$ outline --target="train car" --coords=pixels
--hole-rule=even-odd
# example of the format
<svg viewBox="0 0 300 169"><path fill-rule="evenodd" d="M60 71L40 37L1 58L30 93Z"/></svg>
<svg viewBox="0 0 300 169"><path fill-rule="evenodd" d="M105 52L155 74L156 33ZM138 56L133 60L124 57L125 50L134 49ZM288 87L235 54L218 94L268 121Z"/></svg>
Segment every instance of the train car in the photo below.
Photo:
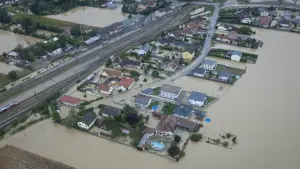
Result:
<svg viewBox="0 0 300 169"><path fill-rule="evenodd" d="M1 106L0 109L0 113L1 113L5 112L18 105L19 104L16 100L15 102L8 104L4 106Z"/></svg>

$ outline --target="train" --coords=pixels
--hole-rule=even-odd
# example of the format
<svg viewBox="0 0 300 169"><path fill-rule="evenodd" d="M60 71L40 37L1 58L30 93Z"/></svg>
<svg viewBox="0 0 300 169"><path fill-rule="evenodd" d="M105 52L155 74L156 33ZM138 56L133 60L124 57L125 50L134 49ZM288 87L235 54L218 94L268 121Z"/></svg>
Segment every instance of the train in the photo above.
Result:
<svg viewBox="0 0 300 169"><path fill-rule="evenodd" d="M1 106L0 109L0 113L1 113L5 112L18 105L20 103L16 101L15 102L8 104L4 106Z"/></svg>

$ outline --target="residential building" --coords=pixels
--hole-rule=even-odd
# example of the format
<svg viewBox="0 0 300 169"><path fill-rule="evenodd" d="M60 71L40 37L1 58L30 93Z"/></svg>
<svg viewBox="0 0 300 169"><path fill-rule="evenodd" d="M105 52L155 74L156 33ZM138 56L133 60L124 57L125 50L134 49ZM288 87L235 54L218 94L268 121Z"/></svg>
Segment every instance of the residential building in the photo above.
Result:
<svg viewBox="0 0 300 169"><path fill-rule="evenodd" d="M258 9L260 16L269 16L270 13L264 8L262 7L260 8L258 8Z"/></svg>
<svg viewBox="0 0 300 169"><path fill-rule="evenodd" d="M174 109L174 113L173 111L174 116L186 119L188 119L193 112L194 111L192 107L184 105L179 105Z"/></svg>
<svg viewBox="0 0 300 169"><path fill-rule="evenodd" d="M74 107L78 106L79 104L84 102L85 100L80 99L75 97L65 95L61 97L58 101L59 102L62 104L69 106Z"/></svg>
<svg viewBox="0 0 300 169"><path fill-rule="evenodd" d="M177 61L173 60L165 66L163 68L164 70L169 72L173 72L177 69L178 65L178 61L176 60Z"/></svg>
<svg viewBox="0 0 300 169"><path fill-rule="evenodd" d="M100 114L104 117L109 117L113 118L121 114L122 112L122 110L118 108L106 105L104 105L103 109L102 107L99 114Z"/></svg>
<svg viewBox="0 0 300 169"><path fill-rule="evenodd" d="M196 118L197 119L201 121L203 121L206 116L207 113L204 111L199 110L195 110L194 113L194 114Z"/></svg>
<svg viewBox="0 0 300 169"><path fill-rule="evenodd" d="M166 116L162 116L160 121L156 129L155 135L169 137L173 137L175 129L178 127L179 128L185 129L191 132L198 132L200 128L200 125L197 123L190 121L186 119L177 117L172 115L168 115Z"/></svg>
<svg viewBox="0 0 300 169"><path fill-rule="evenodd" d="M147 53L152 51L152 46L148 43L147 43L142 46L141 47L138 51L138 55L143 55L147 54Z"/></svg>
<svg viewBox="0 0 300 169"><path fill-rule="evenodd" d="M85 113L82 118L77 124L80 128L87 130L89 130L93 124L94 124L97 118L97 115L92 111L88 111L90 112Z"/></svg>
<svg viewBox="0 0 300 169"><path fill-rule="evenodd" d="M252 21L250 17L245 17L241 19L240 22L243 23L248 24L252 23Z"/></svg>
<svg viewBox="0 0 300 169"><path fill-rule="evenodd" d="M142 65L142 62L134 60L124 59L120 64L121 68L130 67L140 69Z"/></svg>
<svg viewBox="0 0 300 169"><path fill-rule="evenodd" d="M182 88L179 87L166 84L165 84L161 87L160 92L160 96L163 97L170 99L177 99L182 91Z"/></svg>
<svg viewBox="0 0 300 169"><path fill-rule="evenodd" d="M242 57L243 53L241 51L229 50L228 49L226 56L227 57L234 61L240 61L240 60Z"/></svg>
<svg viewBox="0 0 300 169"><path fill-rule="evenodd" d="M258 20L258 25L261 27L268 28L272 20L272 18L268 16L261 16L263 17L259 17Z"/></svg>
<svg viewBox="0 0 300 169"><path fill-rule="evenodd" d="M99 92L104 93L102 94L110 95L112 93L113 89L114 88L108 85L109 84L102 83L100 84L99 85Z"/></svg>
<svg viewBox="0 0 300 169"><path fill-rule="evenodd" d="M207 100L207 98L206 94L198 92L193 92L195 91L191 92L191 94L188 99L189 104L195 105L198 106L202 106L204 105L206 100Z"/></svg>
<svg viewBox="0 0 300 169"><path fill-rule="evenodd" d="M280 13L280 17L287 20L291 20L293 15L294 14L290 11L284 11L281 15Z"/></svg>
<svg viewBox="0 0 300 169"><path fill-rule="evenodd" d="M198 68L198 67L194 69L193 69L190 74L194 76L200 77L204 77L206 73L206 70L202 68Z"/></svg>
<svg viewBox="0 0 300 169"><path fill-rule="evenodd" d="M209 59L205 59L203 62L203 68L207 70L215 70L217 66L217 63L214 61Z"/></svg>
<svg viewBox="0 0 300 169"><path fill-rule="evenodd" d="M105 68L104 69L101 75L105 77L122 77L123 76L123 72L118 70Z"/></svg>
<svg viewBox="0 0 300 169"><path fill-rule="evenodd" d="M290 21L286 19L282 19L278 21L279 26L285 28L289 28L291 25Z"/></svg>
<svg viewBox="0 0 300 169"><path fill-rule="evenodd" d="M229 31L231 31L237 27L234 27L234 26L227 24L218 24L217 27L218 30Z"/></svg>
<svg viewBox="0 0 300 169"><path fill-rule="evenodd" d="M225 43L230 43L235 39L232 39L228 36L218 35L216 39L217 41Z"/></svg>
<svg viewBox="0 0 300 169"><path fill-rule="evenodd" d="M152 88L149 88L142 90L141 93L146 94L152 94L153 93L153 89Z"/></svg>
<svg viewBox="0 0 300 169"><path fill-rule="evenodd" d="M135 82L135 79L134 78L125 77L121 78L121 79L117 88L115 89L120 90L123 92L128 90L131 89Z"/></svg>
<svg viewBox="0 0 300 169"><path fill-rule="evenodd" d="M135 105L139 106L140 107L148 107L151 103L152 99L149 97L138 95L139 96L135 96Z"/></svg>
<svg viewBox="0 0 300 169"><path fill-rule="evenodd" d="M229 71L220 71L219 74L219 78L218 76L219 80L226 82L228 81L229 77L231 77L231 72Z"/></svg>

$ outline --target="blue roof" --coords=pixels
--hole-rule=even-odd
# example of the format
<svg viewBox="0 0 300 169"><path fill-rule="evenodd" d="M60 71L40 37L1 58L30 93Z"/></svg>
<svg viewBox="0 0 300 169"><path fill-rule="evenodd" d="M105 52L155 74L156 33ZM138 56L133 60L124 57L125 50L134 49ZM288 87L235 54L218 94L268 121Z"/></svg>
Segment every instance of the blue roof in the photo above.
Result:
<svg viewBox="0 0 300 169"><path fill-rule="evenodd" d="M193 110L192 107L183 105L179 105L175 108L174 113L175 114L176 114L180 116L187 117L189 117Z"/></svg>
<svg viewBox="0 0 300 169"><path fill-rule="evenodd" d="M234 55L242 56L243 53L241 51L229 50L227 51L227 55L231 55L229 56Z"/></svg>
<svg viewBox="0 0 300 169"><path fill-rule="evenodd" d="M225 71L220 71L219 73L219 77L230 77L231 76L231 72L229 71L223 70Z"/></svg>
<svg viewBox="0 0 300 169"><path fill-rule="evenodd" d="M188 99L199 101L203 102L205 100L206 96L206 94L198 92L195 92L193 91Z"/></svg>
<svg viewBox="0 0 300 169"><path fill-rule="evenodd" d="M152 50L152 46L147 43L141 47L142 50L146 52L151 51Z"/></svg>
<svg viewBox="0 0 300 169"><path fill-rule="evenodd" d="M201 68L196 68L192 70L191 73L193 74L194 73L203 74L204 75L206 71L205 69Z"/></svg>
<svg viewBox="0 0 300 169"><path fill-rule="evenodd" d="M142 90L141 93L146 94L150 94L154 91L153 90L152 88L149 88Z"/></svg>
<svg viewBox="0 0 300 169"><path fill-rule="evenodd" d="M208 59L205 59L203 63L204 64L212 66L216 64L216 62L212 60Z"/></svg>

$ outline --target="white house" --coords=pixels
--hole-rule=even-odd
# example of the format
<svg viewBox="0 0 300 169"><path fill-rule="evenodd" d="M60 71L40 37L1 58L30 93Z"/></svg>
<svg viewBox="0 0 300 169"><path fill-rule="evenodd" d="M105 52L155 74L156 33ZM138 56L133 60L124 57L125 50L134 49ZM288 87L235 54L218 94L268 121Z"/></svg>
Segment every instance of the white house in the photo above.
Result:
<svg viewBox="0 0 300 169"><path fill-rule="evenodd" d="M80 128L87 130L89 130L93 124L94 124L97 119L97 115L92 111L85 113L82 118L77 124Z"/></svg>
<svg viewBox="0 0 300 169"><path fill-rule="evenodd" d="M203 63L203 68L207 70L215 70L217 65L217 63L215 61L207 59L205 59Z"/></svg>
<svg viewBox="0 0 300 169"><path fill-rule="evenodd" d="M188 99L189 104L190 104L198 106L202 106L205 104L206 98L207 100L206 94L198 92L195 92L193 91Z"/></svg>
<svg viewBox="0 0 300 169"><path fill-rule="evenodd" d="M252 22L251 18L246 17L244 18L239 22L248 24L252 23Z"/></svg>
<svg viewBox="0 0 300 169"><path fill-rule="evenodd" d="M182 91L182 88L170 85L169 85L166 84L162 86L160 90L160 96L163 97L170 99L177 99Z"/></svg>
<svg viewBox="0 0 300 169"><path fill-rule="evenodd" d="M218 29L217 27L218 30L227 31L227 28L223 25L222 24L218 25Z"/></svg>
<svg viewBox="0 0 300 169"><path fill-rule="evenodd" d="M238 61L239 62L242 57L242 55L243 53L239 51L229 50L227 53L227 57L231 57L229 58L234 61Z"/></svg>
<svg viewBox="0 0 300 169"><path fill-rule="evenodd" d="M163 9L160 9L156 11L155 14L157 17L161 17L165 15L166 13L167 12Z"/></svg>
<svg viewBox="0 0 300 169"><path fill-rule="evenodd" d="M219 74L219 80L226 82L227 82L230 76L231 76L231 72L227 71L221 71Z"/></svg>

